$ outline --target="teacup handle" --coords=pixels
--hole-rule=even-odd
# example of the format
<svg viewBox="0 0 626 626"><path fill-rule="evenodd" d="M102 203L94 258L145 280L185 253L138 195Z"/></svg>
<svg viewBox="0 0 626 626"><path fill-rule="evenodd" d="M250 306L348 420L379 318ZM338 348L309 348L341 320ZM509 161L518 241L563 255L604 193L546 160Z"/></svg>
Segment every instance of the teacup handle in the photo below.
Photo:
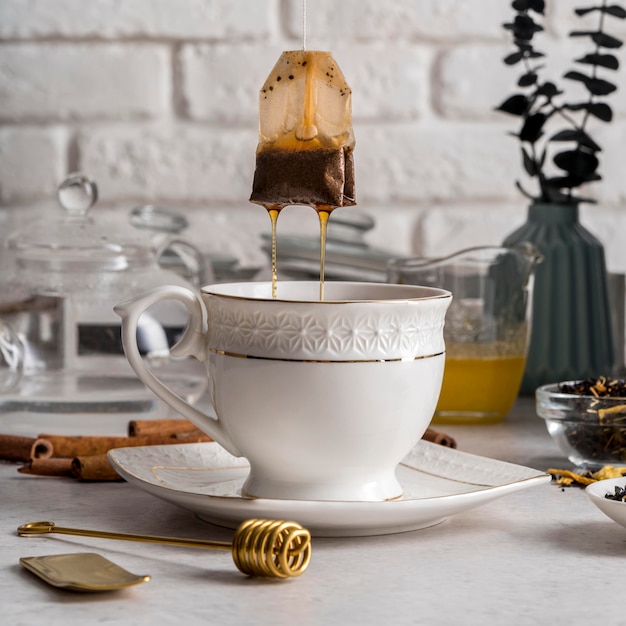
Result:
<svg viewBox="0 0 626 626"><path fill-rule="evenodd" d="M140 353L137 341L137 327L141 314L151 306L163 300L170 299L178 301L184 305L190 316L188 323L181 338L171 349L170 353L175 357L192 356L201 361L206 361L206 353L203 340L203 321L206 316L204 304L196 294L187 288L175 286L166 286L153 289L135 299L125 301L115 306L114 310L122 319L122 342L126 356L132 368L145 385L172 408L195 424L235 456L242 456L225 431L220 420L209 416L180 397L154 375L146 365Z"/></svg>

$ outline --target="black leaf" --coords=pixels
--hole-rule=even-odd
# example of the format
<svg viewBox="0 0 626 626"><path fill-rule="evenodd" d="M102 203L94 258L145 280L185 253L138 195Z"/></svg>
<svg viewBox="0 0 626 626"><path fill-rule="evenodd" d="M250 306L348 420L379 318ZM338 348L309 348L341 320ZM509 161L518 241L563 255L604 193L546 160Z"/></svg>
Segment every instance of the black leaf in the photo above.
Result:
<svg viewBox="0 0 626 626"><path fill-rule="evenodd" d="M592 115L604 122L611 122L613 115L612 110L610 106L604 103L592 103L587 102L583 103L569 104L564 105L564 108L573 111L586 110Z"/></svg>
<svg viewBox="0 0 626 626"><path fill-rule="evenodd" d="M607 95L618 89L614 84L602 79L590 77L579 72L571 71L564 74L564 78L577 81L583 82L590 93L594 95L601 96Z"/></svg>
<svg viewBox="0 0 626 626"><path fill-rule="evenodd" d="M599 6L587 8L579 9L575 9L575 13L580 16L583 16L587 14L595 11L599 11L613 16L622 19L626 18L626 10L622 7L618 5L611 5L609 6Z"/></svg>
<svg viewBox="0 0 626 626"><path fill-rule="evenodd" d="M565 74L564 77L567 78L585 83L590 80L591 80L591 77L587 76L587 75L580 72L574 71L570 71Z"/></svg>
<svg viewBox="0 0 626 626"><path fill-rule="evenodd" d="M535 33L538 32L543 31L543 27L535 23L533 19L528 15L517 15L512 23L507 23L503 25L505 29L510 30L513 32L515 39L518 39L522 42L530 41Z"/></svg>
<svg viewBox="0 0 626 626"><path fill-rule="evenodd" d="M538 87L535 93L537 95L541 95L546 96L549 100L553 97L562 93L564 93L558 89L554 83L547 81Z"/></svg>
<svg viewBox="0 0 626 626"><path fill-rule="evenodd" d="M546 114L540 113L536 113L529 116L526 120L520 132L519 136L520 140L524 142L535 143L541 136L543 127L547 118Z"/></svg>
<svg viewBox="0 0 626 626"><path fill-rule="evenodd" d="M572 188L581 186L583 184L591 182L596 182L602 179L600 175L593 173L586 177L571 175L555 177L549 179L550 183L559 188Z"/></svg>
<svg viewBox="0 0 626 626"><path fill-rule="evenodd" d="M622 46L622 41L601 31L573 31L569 33L570 37L577 37L588 36L599 46L607 48L618 48Z"/></svg>
<svg viewBox="0 0 626 626"><path fill-rule="evenodd" d="M603 54L593 53L574 60L578 63L589 64L599 66L609 69L616 70L619 68L619 61L613 54Z"/></svg>
<svg viewBox="0 0 626 626"><path fill-rule="evenodd" d="M599 11L606 14L622 19L626 19L626 10L619 5L612 5L608 6L599 6L587 8L579 9L575 9L575 13L580 16L583 16L587 14L595 11Z"/></svg>
<svg viewBox="0 0 626 626"><path fill-rule="evenodd" d="M580 150L569 150L556 154L553 160L556 165L561 169L565 170L569 175L579 177L587 180L587 177L594 174L599 164L597 157L594 154Z"/></svg>
<svg viewBox="0 0 626 626"><path fill-rule="evenodd" d="M605 96L610 94L617 90L616 85L606 80L597 78L593 78L585 83L586 87L591 94L598 96Z"/></svg>
<svg viewBox="0 0 626 626"><path fill-rule="evenodd" d="M537 75L534 71L530 71L521 76L518 81L518 86L522 87L526 87L536 83L537 79Z"/></svg>
<svg viewBox="0 0 626 626"><path fill-rule="evenodd" d="M549 139L552 141L576 141L576 135L578 131L574 129L567 129L558 132Z"/></svg>
<svg viewBox="0 0 626 626"><path fill-rule="evenodd" d="M529 0L529 7L533 10L538 13L543 14L545 9L545 1L543 0Z"/></svg>
<svg viewBox="0 0 626 626"><path fill-rule="evenodd" d="M536 176L538 173L538 169L536 164L534 160L522 146L522 159L524 167L527 173L531 176Z"/></svg>
<svg viewBox="0 0 626 626"><path fill-rule="evenodd" d="M555 187L560 189L565 187L567 188L571 188L579 186L585 181L580 177L568 176L556 176L548 179L549 184Z"/></svg>
<svg viewBox="0 0 626 626"><path fill-rule="evenodd" d="M523 53L521 52L515 52L510 54L506 57L503 60L506 65L514 65L521 61L523 57Z"/></svg>
<svg viewBox="0 0 626 626"><path fill-rule="evenodd" d="M612 5L601 8L604 12L620 19L626 19L626 9L619 5Z"/></svg>
<svg viewBox="0 0 626 626"><path fill-rule="evenodd" d="M501 104L496 110L511 114L512 115L521 116L525 114L528 109L529 103L528 98L522 94L517 94L510 97Z"/></svg>
<svg viewBox="0 0 626 626"><path fill-rule="evenodd" d="M591 37L596 34L597 34L598 31L573 31L569 33L570 38L571 37L580 37L587 36Z"/></svg>
<svg viewBox="0 0 626 626"><path fill-rule="evenodd" d="M601 32L596 32L592 37L593 41L599 46L613 49L622 47L622 41L605 33Z"/></svg>
<svg viewBox="0 0 626 626"><path fill-rule="evenodd" d="M613 115L612 108L608 104L602 103L589 103L587 109L589 113L602 121L607 122L611 122Z"/></svg>
<svg viewBox="0 0 626 626"><path fill-rule="evenodd" d="M601 148L587 133L580 129L568 129L558 132L550 138L550 141L561 142L574 141L594 152L600 152Z"/></svg>

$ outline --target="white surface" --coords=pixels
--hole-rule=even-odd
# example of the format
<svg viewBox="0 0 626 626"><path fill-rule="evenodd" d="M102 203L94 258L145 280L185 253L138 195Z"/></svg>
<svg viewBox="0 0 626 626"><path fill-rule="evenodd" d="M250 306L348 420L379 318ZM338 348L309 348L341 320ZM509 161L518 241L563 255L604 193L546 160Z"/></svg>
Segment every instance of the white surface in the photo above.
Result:
<svg viewBox="0 0 626 626"><path fill-rule="evenodd" d="M130 482L149 493L194 512L207 521L234 529L247 518L258 518L294 520L306 527L316 537L367 536L414 530L441 523L449 516L471 509L504 495L551 481L547 474L528 468L466 453L421 440L402 462L397 472L403 495L400 499L380 502L354 501L317 501L251 498L240 495L250 468L246 461L232 456L215 443L124 448L111 451L109 456L119 473Z"/></svg>
<svg viewBox="0 0 626 626"><path fill-rule="evenodd" d="M76 626L95 623L128 624L242 625L305 626L453 625L534 626L545 624L576 626L624 624L620 606L626 550L626 530L605 517L578 488L563 489L551 484L511 494L430 528L394 535L360 538L314 539L311 566L301 578L275 583L244 578L236 569L228 553L76 537L17 537L15 529L24 522L47 519L64 526L230 540L233 532L199 521L193 514L146 493L128 483L81 484L71 479L44 479L17 474L15 465L0 463L0 551L0 589L1 623L16 625ZM544 422L535 416L532 401L526 400L505 423L489 427L438 427L456 437L459 449L540 469L569 466L547 434ZM98 552L128 570L153 575L150 583L112 594L80 595L51 588L18 565L19 557L78 552Z"/></svg>

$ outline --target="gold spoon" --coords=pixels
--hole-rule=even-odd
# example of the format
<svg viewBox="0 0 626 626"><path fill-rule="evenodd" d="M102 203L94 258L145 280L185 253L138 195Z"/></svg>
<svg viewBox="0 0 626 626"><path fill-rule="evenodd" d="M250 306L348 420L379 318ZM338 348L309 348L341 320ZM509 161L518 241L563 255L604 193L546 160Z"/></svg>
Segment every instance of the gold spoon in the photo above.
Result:
<svg viewBox="0 0 626 626"><path fill-rule="evenodd" d="M243 522L235 532L232 543L219 541L187 539L58 527L52 522L47 521L27 523L18 527L17 531L20 536L54 533L163 544L232 551L233 560L238 569L246 575L276 578L282 579L301 575L309 565L311 553L310 532L295 522L275 520L250 519Z"/></svg>
<svg viewBox="0 0 626 626"><path fill-rule="evenodd" d="M33 557L22 557L19 562L24 567L52 586L75 591L92 592L113 591L148 581L152 578L148 575L135 575L112 562L99 554L91 553L78 553L76 554L62 554Z"/></svg>

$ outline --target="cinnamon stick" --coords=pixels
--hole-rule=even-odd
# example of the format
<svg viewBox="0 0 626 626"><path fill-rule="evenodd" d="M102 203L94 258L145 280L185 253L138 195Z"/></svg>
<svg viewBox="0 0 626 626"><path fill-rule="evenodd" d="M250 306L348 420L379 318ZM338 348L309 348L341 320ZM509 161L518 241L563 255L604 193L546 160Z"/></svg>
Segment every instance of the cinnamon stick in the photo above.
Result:
<svg viewBox="0 0 626 626"><path fill-rule="evenodd" d="M72 477L84 481L119 481L123 480L110 463L105 453L93 456L70 458L31 459L28 464L17 469L20 473L39 476Z"/></svg>
<svg viewBox="0 0 626 626"><path fill-rule="evenodd" d="M173 419L137 420L131 420L128 425L128 434L130 437L159 435L164 436L173 436L182 433L198 430L198 427L190 421L182 418L177 418Z"/></svg>
<svg viewBox="0 0 626 626"><path fill-rule="evenodd" d="M206 435L198 431L179 438L159 435L131 437L119 436L100 436L96 435L76 436L70 436L43 434L39 436L52 444L54 457L61 458L72 458L104 454L114 448L170 444L179 443L196 443L212 440Z"/></svg>
<svg viewBox="0 0 626 626"><path fill-rule="evenodd" d="M18 468L18 472L25 474L43 476L54 476L58 477L63 476L73 476L72 471L72 459L47 458L32 458L28 464Z"/></svg>
<svg viewBox="0 0 626 626"><path fill-rule="evenodd" d="M29 461L32 458L43 459L51 457L53 451L51 443L43 438L38 438L10 435L0 435L0 460L19 462Z"/></svg>
<svg viewBox="0 0 626 626"><path fill-rule="evenodd" d="M422 437L424 440L445 446L445 447L456 448L457 445L455 439L449 435L446 434L431 428L427 428L427 429Z"/></svg>
<svg viewBox="0 0 626 626"><path fill-rule="evenodd" d="M98 455L74 458L71 462L71 467L72 475L82 481L119 481L123 480L110 463L105 453Z"/></svg>

